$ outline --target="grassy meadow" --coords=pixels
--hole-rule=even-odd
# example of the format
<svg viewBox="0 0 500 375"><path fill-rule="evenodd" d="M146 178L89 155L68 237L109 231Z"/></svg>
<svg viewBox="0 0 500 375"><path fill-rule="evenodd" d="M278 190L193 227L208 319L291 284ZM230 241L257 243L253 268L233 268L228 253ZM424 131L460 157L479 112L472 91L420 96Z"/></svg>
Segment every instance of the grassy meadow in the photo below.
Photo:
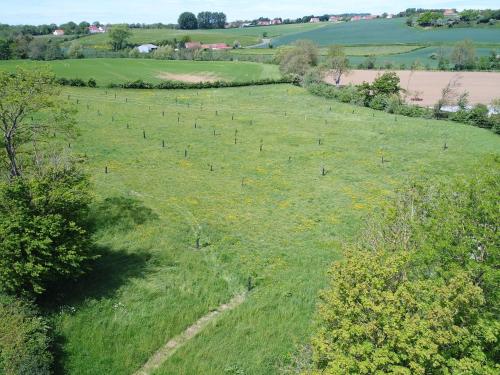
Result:
<svg viewBox="0 0 500 375"><path fill-rule="evenodd" d="M358 237L367 215L381 207L397 188L415 176L446 180L453 176L469 173L489 154L500 150L500 138L487 130L449 122L400 117L311 96L306 90L288 84L259 87L174 91L65 88L62 95L78 108L79 137L71 142L71 151L87 160L85 166L92 179L97 203L91 208L97 227L96 241L102 254L93 271L78 284L67 288L64 298L55 299L57 306L49 311L56 327L59 371L68 374L130 374L137 370L165 342L251 284L252 290L243 304L218 319L174 354L155 374L273 374L289 363L294 352L309 340L318 291L326 284L326 272L332 261L339 259L342 242ZM57 135L53 142L63 142Z"/></svg>
<svg viewBox="0 0 500 375"><path fill-rule="evenodd" d="M281 77L278 66L261 64L250 62L242 62L190 61L138 59L99 58L101 59L72 59L43 62L28 60L8 60L0 62L0 70L14 70L19 66L26 68L45 66L49 67L57 77L89 79L94 78L101 87L110 83L118 83L140 79L147 82L157 83L169 79L175 79L175 75L191 75L226 81L244 81L259 80L268 78L276 79Z"/></svg>

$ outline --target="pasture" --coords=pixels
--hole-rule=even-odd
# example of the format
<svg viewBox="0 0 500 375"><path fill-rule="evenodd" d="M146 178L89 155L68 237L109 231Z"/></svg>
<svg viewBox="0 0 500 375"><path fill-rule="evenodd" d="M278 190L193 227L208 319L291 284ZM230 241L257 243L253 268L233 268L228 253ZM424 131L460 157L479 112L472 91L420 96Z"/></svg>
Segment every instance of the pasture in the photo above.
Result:
<svg viewBox="0 0 500 375"><path fill-rule="evenodd" d="M139 369L158 348L203 316L247 289L251 289L244 303L222 315L172 355L154 374L274 374L290 362L294 352L309 340L318 291L325 286L327 268L340 256L341 243L358 235L366 217L383 205L396 189L416 176L444 180L470 172L488 155L500 150L500 138L486 130L449 122L400 117L313 97L306 90L288 84L259 87L172 91L65 88L61 96L77 106L79 137L71 142L71 151L88 162L84 164L93 181L96 201L91 213L97 225L96 241L102 254L93 271L77 285L68 285L65 298L54 299L56 306L49 310L56 327L59 371L70 374L130 374ZM56 136L53 141L67 143Z"/></svg>
<svg viewBox="0 0 500 375"><path fill-rule="evenodd" d="M92 78L96 79L98 85L102 86L112 83L119 83L141 79L146 82L157 83L166 80L178 80L191 82L220 80L225 81L244 81L259 80L268 78L275 79L280 78L278 66L261 64L250 62L222 62L208 61L204 62L190 61L139 59L103 59L74 59L43 62L27 60L9 60L0 62L0 70L14 70L18 66L29 68L40 66L45 66L52 70L57 77L72 78L79 78L85 80Z"/></svg>
<svg viewBox="0 0 500 375"><path fill-rule="evenodd" d="M289 44L300 39L307 39L312 40L321 46L326 46L331 44L354 45L409 44L425 45L434 44L452 44L460 40L469 39L476 44L498 45L500 41L500 28L447 28L427 30L408 27L405 23L406 19L402 18L380 19L327 25L321 28L283 36L273 39L273 44L277 46Z"/></svg>

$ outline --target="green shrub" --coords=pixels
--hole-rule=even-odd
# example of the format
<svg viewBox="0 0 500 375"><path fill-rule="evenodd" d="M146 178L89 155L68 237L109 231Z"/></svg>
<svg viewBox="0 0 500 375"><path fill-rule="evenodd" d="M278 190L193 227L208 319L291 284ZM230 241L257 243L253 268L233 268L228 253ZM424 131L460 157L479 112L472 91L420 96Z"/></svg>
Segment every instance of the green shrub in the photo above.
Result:
<svg viewBox="0 0 500 375"><path fill-rule="evenodd" d="M412 374L498 374L498 364L500 323L497 318L499 295L497 285L500 274L497 264L500 251L498 232L500 224L498 193L500 189L500 160L493 160L476 176L466 181L459 179L450 184L414 184L398 196L382 217L375 218L360 241L345 248L345 260L334 264L330 273L330 286L321 296L319 311L319 329L313 340L313 374L373 374L377 373Z"/></svg>
<svg viewBox="0 0 500 375"><path fill-rule="evenodd" d="M377 95L376 95L370 100L369 107L376 110L385 110L387 103L387 96L383 94L379 94Z"/></svg>
<svg viewBox="0 0 500 375"><path fill-rule="evenodd" d="M486 128L490 129L493 125L493 124L488 115L488 109L486 105L482 104L477 104L469 111L468 118L468 123L477 127Z"/></svg>
<svg viewBox="0 0 500 375"><path fill-rule="evenodd" d="M141 80L122 83L113 83L107 86L113 88L136 89L199 89L218 88L237 87L259 85L266 85L288 83L299 84L299 82L296 78L284 77L286 78L274 79L267 79L243 82L231 81L200 82L196 83L190 83L179 81L164 81L158 84L149 83Z"/></svg>
<svg viewBox="0 0 500 375"><path fill-rule="evenodd" d="M4 295L0 293L0 373L7 375L47 375L51 373L50 368L53 360L49 350L48 325L43 319L37 316L35 308L28 302Z"/></svg>
<svg viewBox="0 0 500 375"><path fill-rule="evenodd" d="M0 184L0 250L0 289L10 294L35 296L42 294L51 286L76 277L84 272L87 261L94 258L90 248L90 235L86 219L86 211L90 201L89 184L86 176L73 166L64 170L50 169L41 176L15 178L8 182Z"/></svg>

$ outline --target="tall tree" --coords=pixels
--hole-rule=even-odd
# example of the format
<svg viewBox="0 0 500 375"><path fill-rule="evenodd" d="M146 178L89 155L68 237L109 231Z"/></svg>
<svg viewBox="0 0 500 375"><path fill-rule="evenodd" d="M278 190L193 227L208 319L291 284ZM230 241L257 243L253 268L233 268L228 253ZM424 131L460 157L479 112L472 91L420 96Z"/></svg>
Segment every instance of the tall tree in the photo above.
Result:
<svg viewBox="0 0 500 375"><path fill-rule="evenodd" d="M341 77L349 72L349 61L346 55L343 47L339 45L333 45L328 48L327 58L324 65L328 69L334 80L336 85L340 85Z"/></svg>
<svg viewBox="0 0 500 375"><path fill-rule="evenodd" d="M120 25L112 27L109 33L109 36L111 40L110 42L113 50L118 51L124 49L127 45L128 40L132 34L127 25Z"/></svg>
<svg viewBox="0 0 500 375"><path fill-rule="evenodd" d="M280 64L280 69L283 73L298 76L303 76L310 68L315 66L318 64L319 52L316 44L309 40L299 40L290 48L282 50L276 57Z"/></svg>
<svg viewBox="0 0 500 375"><path fill-rule="evenodd" d="M456 70L461 70L470 69L474 67L475 63L475 58L476 54L474 45L472 41L468 40L465 40L458 43L454 48L451 55L451 60L454 65Z"/></svg>
<svg viewBox="0 0 500 375"><path fill-rule="evenodd" d="M2 137L1 145L4 149L10 177L12 178L21 176L23 163L19 155L20 147L30 144L34 147L48 135L53 133L56 129L65 131L70 130L73 124L73 119L71 110L59 104L58 89L53 85L54 79L53 75L43 70L26 70L19 68L15 73L5 72L0 73L0 129ZM22 155L33 156L25 153Z"/></svg>
<svg viewBox="0 0 500 375"><path fill-rule="evenodd" d="M73 113L62 104L59 90L54 84L54 76L46 71L19 69L12 73L0 73L0 128L3 136L0 143L6 152L0 154L0 160L4 165L9 178L0 180L0 290L11 294L32 296L44 293L48 287L67 279L81 275L87 261L94 258L90 244L90 232L86 213L90 199L88 178L69 159L59 152L53 143L47 144L55 129L60 136L73 127Z"/></svg>
<svg viewBox="0 0 500 375"><path fill-rule="evenodd" d="M189 12L185 12L180 15L178 20L179 28L182 29L188 30L197 29L198 27L198 22L196 17L193 13Z"/></svg>
<svg viewBox="0 0 500 375"><path fill-rule="evenodd" d="M0 60L5 60L10 59L11 55L11 51L10 44L8 40L0 39Z"/></svg>

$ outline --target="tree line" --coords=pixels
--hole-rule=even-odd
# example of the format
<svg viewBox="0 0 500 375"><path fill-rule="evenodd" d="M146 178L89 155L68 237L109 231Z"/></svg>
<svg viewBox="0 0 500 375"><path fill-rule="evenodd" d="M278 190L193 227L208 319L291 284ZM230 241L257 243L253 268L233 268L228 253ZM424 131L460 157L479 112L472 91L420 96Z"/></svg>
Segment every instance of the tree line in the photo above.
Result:
<svg viewBox="0 0 500 375"><path fill-rule="evenodd" d="M221 29L225 28L226 21L227 17L223 12L215 12L205 11L200 13L196 16L190 12L184 12L179 16L178 21L178 28L188 30L199 29Z"/></svg>

